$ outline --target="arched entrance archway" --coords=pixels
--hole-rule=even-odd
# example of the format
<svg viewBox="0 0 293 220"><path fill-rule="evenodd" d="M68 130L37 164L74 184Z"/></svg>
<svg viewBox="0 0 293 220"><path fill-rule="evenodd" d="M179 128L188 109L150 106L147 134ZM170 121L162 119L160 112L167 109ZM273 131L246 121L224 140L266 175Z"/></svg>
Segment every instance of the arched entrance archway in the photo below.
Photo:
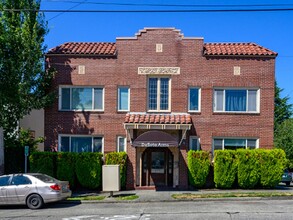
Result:
<svg viewBox="0 0 293 220"><path fill-rule="evenodd" d="M173 184L173 165L174 157L171 151L166 147L160 148L162 147L158 148L148 148L143 152L142 157L142 168L141 172L142 176L142 186L172 186Z"/></svg>

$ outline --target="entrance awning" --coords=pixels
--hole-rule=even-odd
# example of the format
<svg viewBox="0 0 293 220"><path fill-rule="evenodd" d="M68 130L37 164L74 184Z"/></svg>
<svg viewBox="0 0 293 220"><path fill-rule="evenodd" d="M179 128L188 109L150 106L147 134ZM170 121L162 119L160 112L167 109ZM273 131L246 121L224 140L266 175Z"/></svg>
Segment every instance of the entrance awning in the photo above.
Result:
<svg viewBox="0 0 293 220"><path fill-rule="evenodd" d="M165 132L161 131L154 130L152 131L148 131L144 133L139 136L132 142L132 146L137 147L178 147L179 145L178 141L171 135Z"/></svg>

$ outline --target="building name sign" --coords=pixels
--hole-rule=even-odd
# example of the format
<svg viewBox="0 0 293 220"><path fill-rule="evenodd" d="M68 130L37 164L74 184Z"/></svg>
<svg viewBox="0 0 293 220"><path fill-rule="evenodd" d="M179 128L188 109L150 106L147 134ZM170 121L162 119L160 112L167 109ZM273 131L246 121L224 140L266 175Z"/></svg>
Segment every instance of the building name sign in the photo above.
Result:
<svg viewBox="0 0 293 220"><path fill-rule="evenodd" d="M155 75L159 74L171 75L179 75L180 73L180 67L138 67L138 74L145 75Z"/></svg>
<svg viewBox="0 0 293 220"><path fill-rule="evenodd" d="M141 145L141 147L170 147L170 144L166 143L159 143L161 142L157 143L152 143L154 142L150 143L149 142L147 143L142 143L144 142L140 143Z"/></svg>

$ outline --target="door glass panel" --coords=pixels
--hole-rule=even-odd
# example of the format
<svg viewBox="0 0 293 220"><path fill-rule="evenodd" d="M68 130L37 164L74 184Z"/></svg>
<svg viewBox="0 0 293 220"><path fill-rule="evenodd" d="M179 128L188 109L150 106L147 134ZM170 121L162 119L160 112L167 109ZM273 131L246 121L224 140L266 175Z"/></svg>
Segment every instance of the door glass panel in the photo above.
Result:
<svg viewBox="0 0 293 220"><path fill-rule="evenodd" d="M152 161L151 168L151 173L164 173L164 163L165 165L164 156L164 152L152 152L152 157L151 155L152 160L151 163Z"/></svg>

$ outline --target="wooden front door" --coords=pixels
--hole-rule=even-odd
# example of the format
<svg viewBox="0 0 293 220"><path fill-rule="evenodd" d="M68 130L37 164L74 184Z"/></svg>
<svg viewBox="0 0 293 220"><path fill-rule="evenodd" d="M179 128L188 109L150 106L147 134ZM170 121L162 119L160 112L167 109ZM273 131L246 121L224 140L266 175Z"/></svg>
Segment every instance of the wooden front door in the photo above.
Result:
<svg viewBox="0 0 293 220"><path fill-rule="evenodd" d="M145 186L172 186L173 184L173 155L169 149L167 148L147 148L144 152L142 156L143 157L142 176L142 185Z"/></svg>

